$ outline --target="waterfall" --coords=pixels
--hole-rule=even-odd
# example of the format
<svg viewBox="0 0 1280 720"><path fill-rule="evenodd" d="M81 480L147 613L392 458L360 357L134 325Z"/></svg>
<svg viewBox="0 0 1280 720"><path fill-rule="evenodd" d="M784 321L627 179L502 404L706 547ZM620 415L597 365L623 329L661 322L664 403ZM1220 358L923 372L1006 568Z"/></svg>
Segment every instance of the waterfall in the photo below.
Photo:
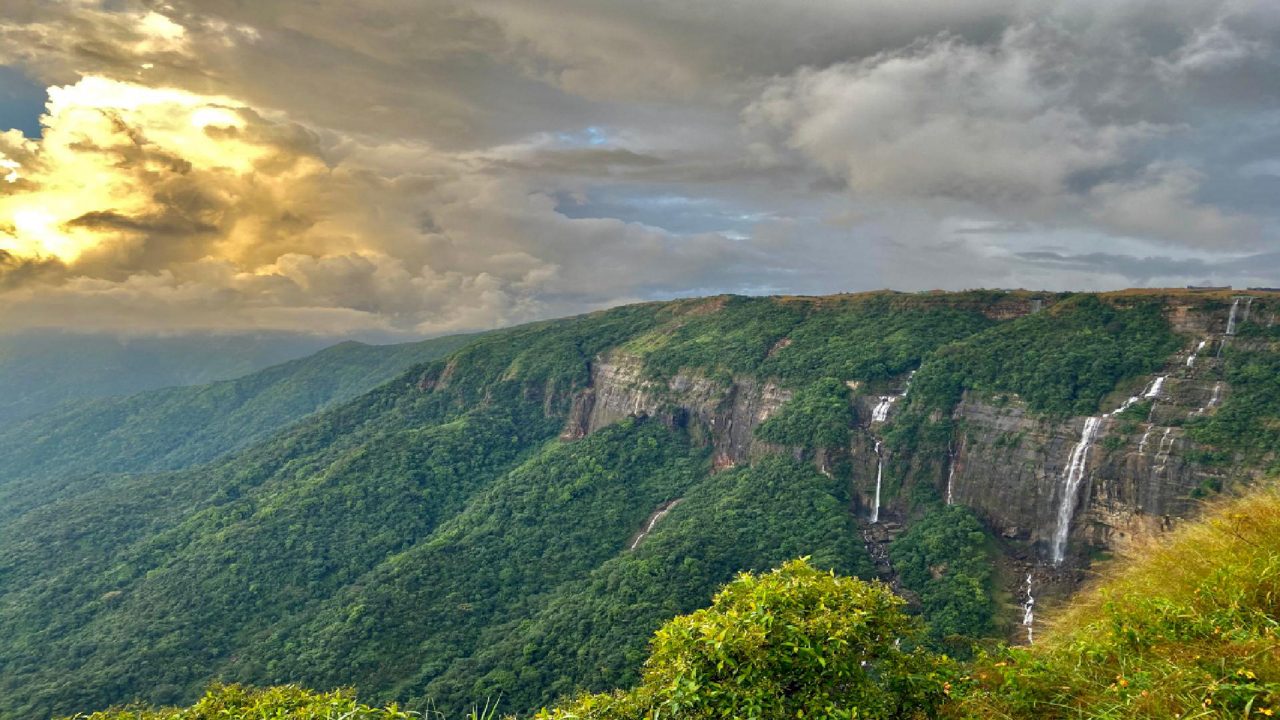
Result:
<svg viewBox="0 0 1280 720"><path fill-rule="evenodd" d="M901 395L884 395L879 397L879 401L873 409L872 414L872 422L882 423L887 421L889 413L895 403L908 397L912 381L916 371L912 370L907 376Z"/></svg>
<svg viewBox="0 0 1280 720"><path fill-rule="evenodd" d="M1080 439L1072 449L1063 482L1063 486L1057 516L1057 525L1052 541L1052 560L1055 565L1061 564L1064 559L1071 521L1075 511L1079 487L1086 473L1088 454L1102 422L1102 417L1090 417L1085 422Z"/></svg>
<svg viewBox="0 0 1280 720"><path fill-rule="evenodd" d="M954 503L953 494L955 470L955 455L951 456L947 483L946 496L946 504L949 506Z"/></svg>
<svg viewBox="0 0 1280 720"><path fill-rule="evenodd" d="M1200 341L1200 342L1195 349L1188 357L1186 361L1186 367L1190 368L1194 367L1196 361L1199 353L1202 351L1208 342L1208 339Z"/></svg>
<svg viewBox="0 0 1280 720"><path fill-rule="evenodd" d="M1176 441L1176 437L1173 441L1169 439L1173 429L1172 427L1166 429L1161 439L1155 460L1158 465L1155 469L1155 473L1159 474L1165 471L1170 454Z"/></svg>
<svg viewBox="0 0 1280 720"><path fill-rule="evenodd" d="M1245 304L1244 313L1242 319L1243 322L1248 322L1250 314L1251 308L1252 303L1254 299L1253 297L1247 297Z"/></svg>
<svg viewBox="0 0 1280 720"><path fill-rule="evenodd" d="M1023 606L1024 615L1022 623L1026 630L1028 644L1033 644L1034 640L1034 611L1035 599L1033 594L1032 579L1032 574L1028 572L1025 583L1026 600Z"/></svg>
<svg viewBox="0 0 1280 720"><path fill-rule="evenodd" d="M879 401L872 411L872 422L882 423L886 421L890 410L893 404L899 398L896 396L881 396Z"/></svg>
<svg viewBox="0 0 1280 720"><path fill-rule="evenodd" d="M1108 417L1118 415L1122 413L1143 399L1157 398L1161 392L1167 376L1158 376L1138 395L1131 396L1116 409L1103 415L1103 417Z"/></svg>
<svg viewBox="0 0 1280 720"><path fill-rule="evenodd" d="M1193 417L1198 416L1215 407L1220 403L1223 384L1220 380L1214 386L1211 398L1209 399L1208 404L1190 413L1187 417Z"/></svg>
<svg viewBox="0 0 1280 720"><path fill-rule="evenodd" d="M882 445L881 441L877 440L875 446L875 452L877 456L877 471L873 510L869 521L874 524L878 523L881 497L882 474L883 468L883 458L881 454L881 449Z"/></svg>
<svg viewBox="0 0 1280 720"><path fill-rule="evenodd" d="M1144 454L1151 433L1154 428L1154 425L1149 425L1140 440L1138 447L1138 453L1140 456Z"/></svg>
<svg viewBox="0 0 1280 720"><path fill-rule="evenodd" d="M1240 298L1236 297L1230 309L1227 327L1224 335L1230 336L1235 334L1236 321Z"/></svg>
<svg viewBox="0 0 1280 720"><path fill-rule="evenodd" d="M682 501L682 499L675 500L661 504L657 510L650 517L644 529L638 534L629 547L630 550L635 550L638 546L652 531L658 522L662 520L670 511Z"/></svg>

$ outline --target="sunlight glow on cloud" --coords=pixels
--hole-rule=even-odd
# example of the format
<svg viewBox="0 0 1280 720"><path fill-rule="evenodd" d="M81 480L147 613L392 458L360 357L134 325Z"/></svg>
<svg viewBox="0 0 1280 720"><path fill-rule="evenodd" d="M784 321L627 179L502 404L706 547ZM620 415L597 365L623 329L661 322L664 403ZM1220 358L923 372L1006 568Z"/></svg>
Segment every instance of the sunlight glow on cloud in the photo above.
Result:
<svg viewBox="0 0 1280 720"><path fill-rule="evenodd" d="M246 140L239 131L246 125L228 98L205 97L177 89L151 88L90 76L73 85L50 88L43 138L32 141L5 135L0 144L11 179L0 199L0 250L20 261L55 261L74 266L82 257L132 253L145 247L148 220L173 210L175 204L156 191L202 175L241 177L253 172L272 155L272 149Z"/></svg>
<svg viewBox="0 0 1280 720"><path fill-rule="evenodd" d="M905 290L990 286L1101 289L1137 284L1278 284L1280 257L1270 252L1279 231L1275 75L1280 63L1280 10L1268 0L1169 0L1155 18L1146 0L976 0L805 0L780 13L775 0L706 0L697 4L551 0L535 9L514 0L337 0L226 2L195 0L9 0L0 23L0 74L31 86L0 115L34 136L0 130L0 333L23 325L148 330L270 328L415 334L490 327L637 300L726 291L830 292L891 286ZM40 87L49 89L39 134L33 125Z"/></svg>

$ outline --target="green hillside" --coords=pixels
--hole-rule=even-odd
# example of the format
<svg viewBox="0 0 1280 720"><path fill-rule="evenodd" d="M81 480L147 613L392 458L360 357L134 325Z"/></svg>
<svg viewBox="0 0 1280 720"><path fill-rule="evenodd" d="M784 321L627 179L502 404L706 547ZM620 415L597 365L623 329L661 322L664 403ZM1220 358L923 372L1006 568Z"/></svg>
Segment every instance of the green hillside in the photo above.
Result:
<svg viewBox="0 0 1280 720"><path fill-rule="evenodd" d="M1280 712L1280 668L1276 600L1280 595L1280 492L1270 483L1244 496L1215 505L1207 515L1105 567L1091 587L1054 617L1050 630L1031 648L998 648L970 663L959 663L920 646L921 626L902 613L903 603L883 586L821 573L803 561L787 562L774 572L740 576L727 584L707 607L667 622L652 636L640 675L619 691L575 697L536 715L544 720L634 720L665 718L948 718L954 720L1073 718L1154 720L1168 718L1266 718ZM292 686L253 691L234 686L213 688L193 708L97 713L92 720L302 719L321 717L329 708L353 718L402 718L399 708L359 706L349 693L311 693Z"/></svg>
<svg viewBox="0 0 1280 720"><path fill-rule="evenodd" d="M1047 309L1032 313L1027 293L875 294L826 298L716 298L640 305L485 334L378 387L270 435L272 429L361 385L344 348L246 386L210 386L185 397L155 393L130 400L117 431L94 430L92 413L47 430L94 437L92 442L47 445L29 456L33 473L60 466L106 471L39 505L14 507L0 538L0 718L70 715L136 699L159 705L190 704L212 681L357 688L366 702L456 714L499 695L506 711L529 713L566 695L642 684L649 638L666 620L708 605L717 589L743 571L762 572L803 555L818 569L872 580L890 564L911 600L904 610L921 618L919 649L967 651L974 640L999 634L1001 608L992 564L998 544L968 509L943 506L935 470L943 465L954 428L948 410L965 394L1018 393L1047 424L1067 412L1097 412L1106 397L1160 368L1187 339L1175 334L1154 298L1049 297ZM874 431L895 454L885 473L884 496L905 525L887 558L869 554L866 483L875 477ZM706 412L728 413L748 382L794 395L754 435L706 421ZM585 403L628 392L650 410L585 431ZM881 392L898 392L915 369L911 393L893 419L870 431L866 414ZM616 388L592 386L603 358L639 373ZM180 428L198 427L199 439L182 442Z"/></svg>
<svg viewBox="0 0 1280 720"><path fill-rule="evenodd" d="M0 521L62 492L85 487L84 476L106 473L133 473L172 470L201 464L231 451L251 445L308 414L362 394L416 364L444 356L475 337L462 335L396 345L367 345L348 341L307 357L277 365L236 379L196 386L164 388L121 398L108 398L65 404L54 410L0 428L0 513Z"/></svg>

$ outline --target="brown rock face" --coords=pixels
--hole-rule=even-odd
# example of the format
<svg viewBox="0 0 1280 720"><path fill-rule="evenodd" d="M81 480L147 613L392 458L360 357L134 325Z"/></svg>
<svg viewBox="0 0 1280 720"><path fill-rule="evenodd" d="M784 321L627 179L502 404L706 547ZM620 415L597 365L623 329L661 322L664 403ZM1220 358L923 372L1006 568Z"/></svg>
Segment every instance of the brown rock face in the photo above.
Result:
<svg viewBox="0 0 1280 720"><path fill-rule="evenodd" d="M744 462L755 452L772 452L780 450L753 438L753 430L791 398L792 393L772 383L745 376L735 377L730 385L726 386L696 374L677 374L665 383L649 379L639 358L620 352L596 360L591 369L591 388L575 397L572 411L561 437L568 439L581 437L628 417L654 417L673 425L684 425L693 420L706 432L714 453L716 468L725 468Z"/></svg>

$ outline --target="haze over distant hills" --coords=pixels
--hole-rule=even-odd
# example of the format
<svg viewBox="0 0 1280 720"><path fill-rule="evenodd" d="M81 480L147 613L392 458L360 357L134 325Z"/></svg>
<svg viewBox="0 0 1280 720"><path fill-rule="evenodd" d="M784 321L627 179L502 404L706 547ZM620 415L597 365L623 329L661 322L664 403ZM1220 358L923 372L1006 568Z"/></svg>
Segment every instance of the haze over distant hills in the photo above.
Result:
<svg viewBox="0 0 1280 720"><path fill-rule="evenodd" d="M127 395L141 391L172 386L196 385L237 377L276 364L310 354L345 339L296 333L224 334L193 334L170 336L138 336L33 330L0 335L0 426L49 410L69 400Z"/></svg>

